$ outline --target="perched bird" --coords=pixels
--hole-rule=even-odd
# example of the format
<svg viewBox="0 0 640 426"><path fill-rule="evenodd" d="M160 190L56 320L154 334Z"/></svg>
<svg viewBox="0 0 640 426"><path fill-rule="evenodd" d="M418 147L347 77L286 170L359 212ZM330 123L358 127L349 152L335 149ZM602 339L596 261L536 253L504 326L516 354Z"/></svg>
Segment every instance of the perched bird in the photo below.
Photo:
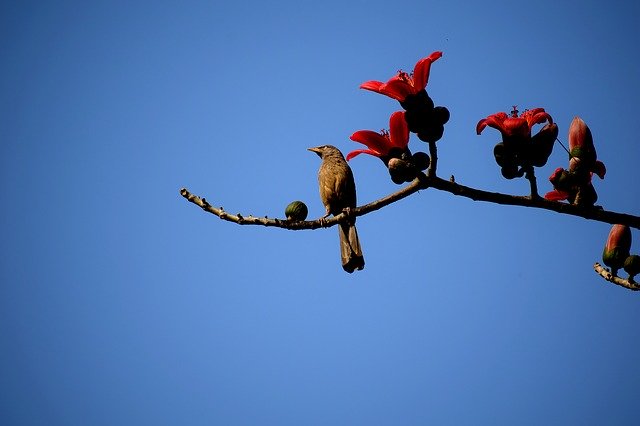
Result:
<svg viewBox="0 0 640 426"><path fill-rule="evenodd" d="M343 212L344 209L356 208L356 190L353 173L342 154L335 146L325 145L307 149L316 153L322 160L318 175L320 198L325 207L326 213L323 218L327 217L331 214L335 216ZM351 217L348 222L341 223L338 227L339 233L342 264L343 269L349 273L364 269L364 259L355 224L355 217Z"/></svg>

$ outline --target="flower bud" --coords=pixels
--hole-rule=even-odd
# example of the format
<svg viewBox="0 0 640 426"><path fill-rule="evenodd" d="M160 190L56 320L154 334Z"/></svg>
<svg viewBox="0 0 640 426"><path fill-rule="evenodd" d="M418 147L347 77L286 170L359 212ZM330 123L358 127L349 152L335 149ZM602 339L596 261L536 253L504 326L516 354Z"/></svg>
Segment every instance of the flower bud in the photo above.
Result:
<svg viewBox="0 0 640 426"><path fill-rule="evenodd" d="M569 149L571 157L576 157L582 160L590 166L595 161L597 157L592 135L590 129L582 119L578 117L575 117L572 122L569 129Z"/></svg>
<svg viewBox="0 0 640 426"><path fill-rule="evenodd" d="M630 229L627 225L616 224L612 226L604 248L602 258L604 263L612 269L612 273L615 275L618 269L622 268L626 259L629 255L632 237Z"/></svg>

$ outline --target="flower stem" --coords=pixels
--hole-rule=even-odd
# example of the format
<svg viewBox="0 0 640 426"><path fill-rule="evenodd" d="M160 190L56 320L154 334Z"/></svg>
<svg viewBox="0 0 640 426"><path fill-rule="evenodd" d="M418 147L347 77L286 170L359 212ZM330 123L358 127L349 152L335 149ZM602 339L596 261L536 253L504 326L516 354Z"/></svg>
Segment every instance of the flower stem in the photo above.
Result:
<svg viewBox="0 0 640 426"><path fill-rule="evenodd" d="M527 180L529 180L530 185L531 189L531 197L532 199L539 198L536 179L533 166L527 166L525 169L525 176Z"/></svg>
<svg viewBox="0 0 640 426"><path fill-rule="evenodd" d="M427 143L429 144L430 161L430 164L427 172L427 176L431 177L435 177L436 175L437 161L438 161L437 152L436 142L431 141Z"/></svg>

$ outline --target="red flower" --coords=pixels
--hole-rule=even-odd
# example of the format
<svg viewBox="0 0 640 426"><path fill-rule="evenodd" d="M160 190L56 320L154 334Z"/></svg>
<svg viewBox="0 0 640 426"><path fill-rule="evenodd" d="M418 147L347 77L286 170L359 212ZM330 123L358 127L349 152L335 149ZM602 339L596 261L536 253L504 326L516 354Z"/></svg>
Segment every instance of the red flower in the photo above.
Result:
<svg viewBox="0 0 640 426"><path fill-rule="evenodd" d="M345 159L349 160L362 153L373 155L387 161L391 151L395 148L401 153L407 149L409 138L409 130L405 119L405 115L404 111L397 111L390 116L390 128L389 132L384 130L380 133L369 130L363 130L357 131L351 135L350 139L365 145L370 149L362 149L349 152Z"/></svg>
<svg viewBox="0 0 640 426"><path fill-rule="evenodd" d="M502 135L504 143L516 142L531 138L531 130L534 125L543 123L547 120L550 124L554 123L552 118L542 107L524 111L518 118L518 111L515 106L510 116L503 112L499 112L479 121L476 128L477 133L479 136L487 125L500 131Z"/></svg>
<svg viewBox="0 0 640 426"><path fill-rule="evenodd" d="M425 89L429 78L431 64L442 56L442 52L436 51L427 57L422 59L417 62L411 74L401 71L385 83L378 81L368 81L359 86L361 88L383 94L399 101L404 102L408 96L417 94Z"/></svg>

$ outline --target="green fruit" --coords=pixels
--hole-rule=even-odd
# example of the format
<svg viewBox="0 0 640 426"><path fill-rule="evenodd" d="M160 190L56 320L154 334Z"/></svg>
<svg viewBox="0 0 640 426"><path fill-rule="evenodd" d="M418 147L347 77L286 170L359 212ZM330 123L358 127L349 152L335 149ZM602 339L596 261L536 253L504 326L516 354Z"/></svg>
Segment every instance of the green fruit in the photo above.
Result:
<svg viewBox="0 0 640 426"><path fill-rule="evenodd" d="M286 207L285 211L285 215L288 221L302 221L306 219L308 214L308 209L306 205L301 201L293 201Z"/></svg>

